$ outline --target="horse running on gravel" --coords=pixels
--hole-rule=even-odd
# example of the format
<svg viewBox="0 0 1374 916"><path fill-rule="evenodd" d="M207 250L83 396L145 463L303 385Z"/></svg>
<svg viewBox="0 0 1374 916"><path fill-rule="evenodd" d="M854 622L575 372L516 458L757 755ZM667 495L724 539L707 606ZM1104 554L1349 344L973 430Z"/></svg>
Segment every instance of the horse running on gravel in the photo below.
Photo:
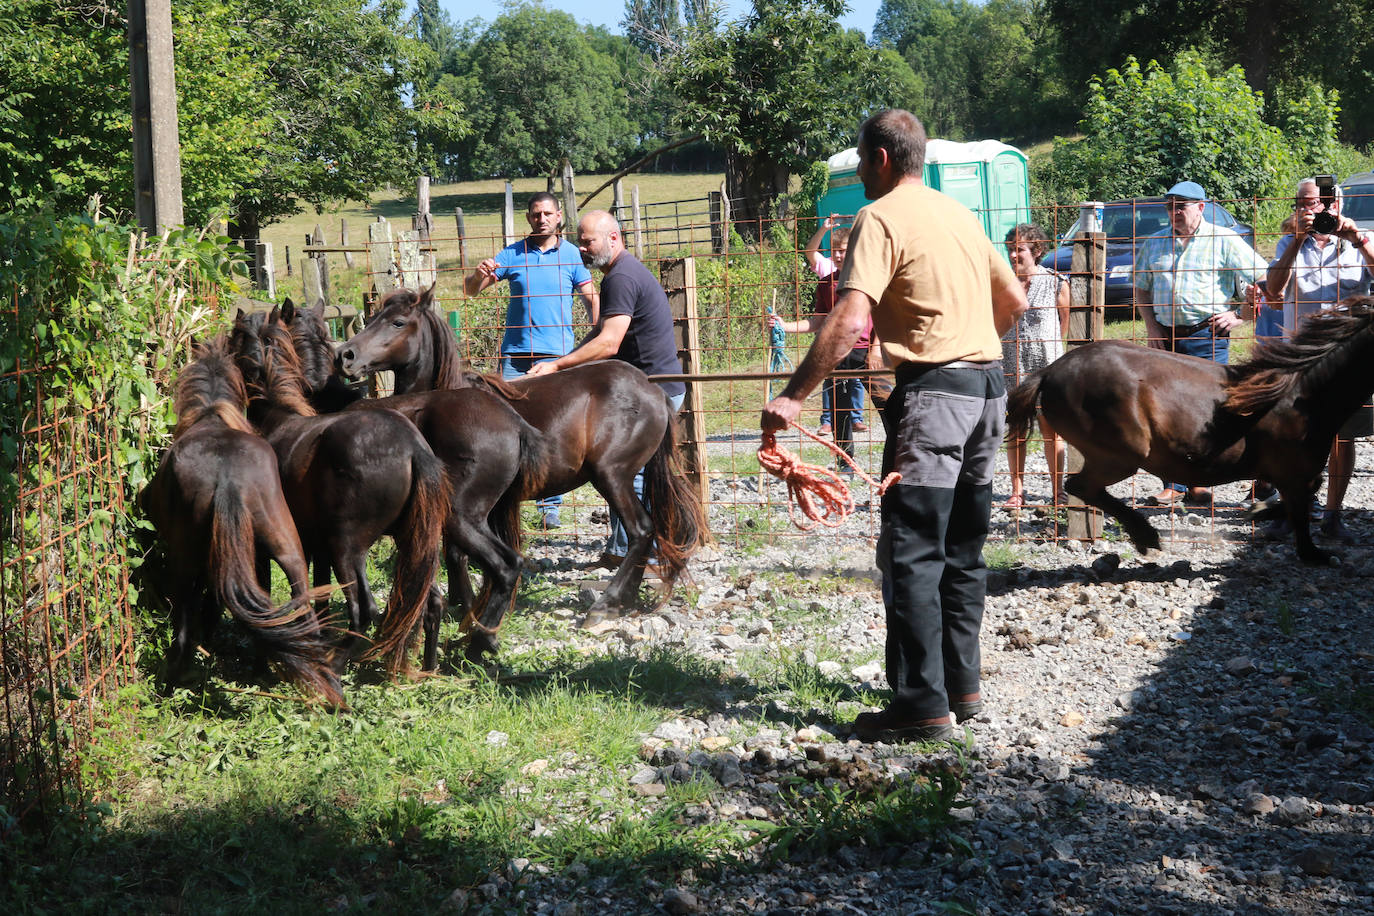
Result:
<svg viewBox="0 0 1374 916"><path fill-rule="evenodd" d="M457 601L468 636L466 654L473 663L498 650L497 632L513 601L521 565L520 501L541 487L549 456L543 437L499 397L482 389L441 390L366 400L345 385L335 370L334 349L322 308L300 309L288 301L279 313L290 331L312 402L321 412L389 408L412 420L443 464L451 489L450 507L444 525L444 553L451 601ZM433 670L437 665L438 619L426 619L424 669ZM475 596L466 568L469 554L484 573L482 592Z"/></svg>
<svg viewBox="0 0 1374 916"><path fill-rule="evenodd" d="M425 614L434 612L433 583L443 522L450 502L443 467L414 425L395 412L383 410L318 416L307 400L305 385L288 330L273 316L268 316L257 333L260 347L241 349L236 355L247 377L262 379L249 405L249 418L276 452L283 490L313 570L315 585L327 585L333 572L343 589L351 630L335 654L334 668L342 670L379 614L365 573L369 547L384 535L391 535L396 546L396 573L385 613L369 657L384 657L393 673L407 668L409 643Z"/></svg>
<svg viewBox="0 0 1374 916"><path fill-rule="evenodd" d="M705 520L699 496L685 479L676 445L676 418L667 397L642 371L618 359L587 363L550 375L506 381L468 370L446 321L434 305L434 286L418 294L402 289L389 294L363 330L339 349L339 365L350 378L390 369L395 375L395 393L481 387L501 395L528 422L543 434L550 450L549 473L538 496L561 495L589 481L624 522L630 539L627 552L602 596L593 605L581 625L587 627L627 612L635 600L652 549L666 595L703 537ZM646 508L634 494L633 479L643 467Z"/></svg>
<svg viewBox="0 0 1374 916"><path fill-rule="evenodd" d="M1309 531L1308 505L1319 486L1332 441L1347 417L1370 399L1374 381L1374 297L1352 297L1338 309L1309 316L1291 341L1260 344L1249 361L1232 367L1118 340L1088 343L1028 377L1008 397L1008 437L1026 436L1037 405L1051 425L1083 454L1083 469L1065 480L1066 491L1119 520L1138 550L1160 549L1159 535L1142 514L1105 490L1142 468L1165 479L1200 487L1257 477L1272 482L1280 491L1294 534L1298 556L1307 563L1328 563L1333 555L1315 546Z"/></svg>
<svg viewBox="0 0 1374 916"><path fill-rule="evenodd" d="M248 400L242 377L222 337L194 347L195 360L180 372L175 397L177 420L172 443L162 457L156 472L139 497L140 506L166 547L166 570L174 633L166 664L167 681L175 685L183 676L195 645L209 637L224 605L287 678L336 706L344 705L337 677L327 664L328 641L312 610L304 551L281 488L276 458L270 446L252 430L243 414ZM278 563L290 584L291 600L278 608L258 580L258 552Z"/></svg>

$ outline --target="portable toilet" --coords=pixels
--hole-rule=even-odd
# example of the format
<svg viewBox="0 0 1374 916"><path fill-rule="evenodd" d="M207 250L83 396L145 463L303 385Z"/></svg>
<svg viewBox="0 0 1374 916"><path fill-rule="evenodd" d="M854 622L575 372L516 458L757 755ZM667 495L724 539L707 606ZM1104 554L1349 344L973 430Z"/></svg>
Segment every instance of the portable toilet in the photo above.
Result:
<svg viewBox="0 0 1374 916"><path fill-rule="evenodd" d="M1020 150L998 141L988 140L960 143L932 138L927 143L924 179L927 185L956 199L975 213L990 239L1000 244L1009 230L1019 223L1029 221L1030 207L1027 160ZM829 176L827 190L817 202L817 214L822 217L833 214L851 218L867 202L857 174L858 156L855 147L828 158Z"/></svg>

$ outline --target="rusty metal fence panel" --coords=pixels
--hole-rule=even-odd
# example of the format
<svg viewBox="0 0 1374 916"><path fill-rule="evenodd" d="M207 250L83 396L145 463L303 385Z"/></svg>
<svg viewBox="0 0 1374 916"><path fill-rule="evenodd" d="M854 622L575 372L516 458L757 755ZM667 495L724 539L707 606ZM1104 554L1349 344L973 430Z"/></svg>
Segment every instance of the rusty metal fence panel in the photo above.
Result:
<svg viewBox="0 0 1374 916"><path fill-rule="evenodd" d="M6 483L0 570L0 712L5 730L0 740L0 800L10 817L0 821L0 833L18 821L77 804L82 795L81 751L100 721L100 707L134 676L133 624L128 599L128 563L114 536L114 521L124 508L124 456L116 453L114 429L126 420L98 400L78 408L53 410L50 394L61 385L62 367L39 363L32 343L11 369L0 375L0 439ZM9 328L18 327L18 293L11 293L5 306Z"/></svg>

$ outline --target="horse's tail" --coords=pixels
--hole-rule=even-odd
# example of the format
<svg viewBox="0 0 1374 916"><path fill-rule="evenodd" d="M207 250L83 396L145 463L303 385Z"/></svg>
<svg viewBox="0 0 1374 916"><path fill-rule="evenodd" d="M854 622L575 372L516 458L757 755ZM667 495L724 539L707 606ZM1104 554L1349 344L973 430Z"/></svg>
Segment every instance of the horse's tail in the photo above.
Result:
<svg viewBox="0 0 1374 916"><path fill-rule="evenodd" d="M430 589L436 577L443 526L450 510L451 489L442 464L416 431L411 463L411 492L404 510L391 529L396 548L396 569L393 585L377 636L366 658L385 657L390 671L395 674L409 670L408 650L426 611Z"/></svg>
<svg viewBox="0 0 1374 916"><path fill-rule="evenodd" d="M1031 424L1035 417L1043 378L1047 369L1043 368L1025 376L1021 383L1008 394L1006 439L1010 441L1023 440L1029 435Z"/></svg>
<svg viewBox="0 0 1374 916"><path fill-rule="evenodd" d="M258 583L255 566L256 542L253 520L239 493L231 488L219 487L215 492L208 561L211 586L216 599L240 622L273 663L279 666L286 679L319 696L334 707L346 706L337 677L327 662L328 642L315 616L311 602L318 596L318 591L309 591L279 607L273 605L271 595Z"/></svg>
<svg viewBox="0 0 1374 916"><path fill-rule="evenodd" d="M651 517L658 568L666 592L685 569L690 556L704 539L706 528L706 519L699 493L688 481L677 446L677 420L675 412L669 408L666 428L659 446L644 469L644 493Z"/></svg>

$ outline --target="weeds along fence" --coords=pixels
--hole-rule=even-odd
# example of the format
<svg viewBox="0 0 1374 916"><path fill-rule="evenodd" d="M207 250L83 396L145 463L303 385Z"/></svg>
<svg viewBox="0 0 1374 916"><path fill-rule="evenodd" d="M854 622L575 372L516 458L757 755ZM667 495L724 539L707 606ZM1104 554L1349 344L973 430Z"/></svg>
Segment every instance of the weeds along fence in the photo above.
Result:
<svg viewBox="0 0 1374 916"><path fill-rule="evenodd" d="M714 516L713 531L726 542L786 538L789 532L783 489L760 472L757 459L759 409L800 360L812 338L803 333L787 334L780 348L772 345L769 314L796 322L811 315L817 280L803 253L818 223L784 216L740 227L722 219L729 211L716 200L670 202L657 212L621 223L626 246L657 272L674 306L688 390L683 437ZM1132 253L1140 239L1168 223L1162 200L1105 209L1098 229L1079 239L1080 203L1034 209L1029 218L1063 243L1057 267L1070 281L1074 303L1064 335L1067 347L1105 338L1128 339L1146 345L1144 326L1130 303ZM397 249L350 273L330 266L338 287L352 289L359 309L366 312L364 300L395 283L438 285L438 301L448 314L464 355L482 371L498 371L501 340L507 326L508 289L503 283L470 298L463 293L463 274L508 243L503 231L460 235L454 222L415 242L424 250L406 257ZM1028 445L1024 509L1010 512L1011 479L1005 464L996 479L995 540L1117 537L1093 512L1050 506L1050 478L1038 429ZM1230 509L1248 496L1247 483L1221 488L1216 506L1186 515L1162 513L1154 522L1177 542L1206 543L1217 539L1251 540L1256 528ZM1272 254L1280 229L1272 214L1291 211L1291 201L1219 201L1215 221L1232 223L1266 258ZM879 470L883 441L882 424L870 405L864 406L855 459L871 475ZM602 532L597 497L589 491L572 496L572 528L558 533L596 543ZM1118 486L1118 496L1141 503L1160 488L1157 479L1142 473ZM833 466L835 459L825 446L797 436L788 444L809 462ZM1255 340L1253 321L1232 334L1233 359L1243 358ZM809 402L802 419L813 432L820 424L824 398L818 391ZM574 308L574 335L580 340L590 329L581 308ZM870 534L876 534L876 512L868 514ZM1361 460L1356 474L1367 475L1367 462ZM401 266L403 261L421 265L413 271ZM360 266L366 252L355 250Z"/></svg>
<svg viewBox="0 0 1374 916"><path fill-rule="evenodd" d="M3 693L4 736L0 745L0 794L12 820L23 820L62 805L75 806L81 798L81 748L101 722L98 711L133 674L133 618L129 602L129 558L119 545L115 527L127 508L126 462L117 433L124 421L110 401L98 397L85 403L53 398L63 388L62 367L45 363L31 350L0 377L5 393L2 419L7 474L0 593L4 621L0 621L0 689ZM7 323L19 326L17 294L7 304Z"/></svg>
<svg viewBox="0 0 1374 916"><path fill-rule="evenodd" d="M80 811L89 800L87 747L96 731L118 726L110 715L122 688L137 677L140 596L134 575L142 554L134 501L152 461L168 438L170 410L163 396L191 338L222 310L211 286L186 283L188 274L222 259L223 246L183 233L146 246L122 227L84 217L26 224L17 220L3 226L10 249L0 321L0 493L0 718L0 837L23 824L42 824L64 809Z"/></svg>

